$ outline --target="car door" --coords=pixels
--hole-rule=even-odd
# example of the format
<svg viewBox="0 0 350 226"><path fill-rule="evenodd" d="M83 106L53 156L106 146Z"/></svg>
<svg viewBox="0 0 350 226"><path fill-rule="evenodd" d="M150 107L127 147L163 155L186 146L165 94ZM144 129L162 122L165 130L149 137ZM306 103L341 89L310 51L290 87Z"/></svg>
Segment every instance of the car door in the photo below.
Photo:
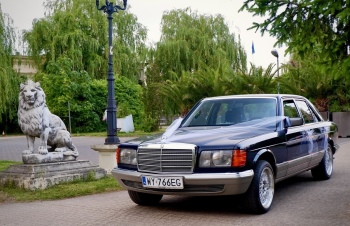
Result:
<svg viewBox="0 0 350 226"><path fill-rule="evenodd" d="M308 138L308 134L305 129L304 124L295 126L288 128L286 135L287 156L288 162L287 176L293 175L300 172L304 169L308 167L310 162L310 158L307 147ZM301 117L300 113L294 100L295 99L287 99L283 101L283 111L284 116L287 116L291 118L296 118Z"/></svg>
<svg viewBox="0 0 350 226"><path fill-rule="evenodd" d="M307 141L302 144L303 149L310 157L310 161L309 166L317 165L323 156L323 151L326 147L326 140L325 129L317 116L314 111L308 103L304 100L299 99L295 101L298 108L303 118Z"/></svg>

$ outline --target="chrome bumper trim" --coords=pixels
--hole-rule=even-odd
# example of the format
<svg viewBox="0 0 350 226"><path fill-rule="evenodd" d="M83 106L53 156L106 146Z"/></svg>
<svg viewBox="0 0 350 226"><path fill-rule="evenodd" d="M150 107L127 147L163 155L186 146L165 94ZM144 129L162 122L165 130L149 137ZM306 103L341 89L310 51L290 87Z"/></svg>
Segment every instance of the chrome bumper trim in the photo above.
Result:
<svg viewBox="0 0 350 226"><path fill-rule="evenodd" d="M112 171L113 176L114 176L120 185L127 189L147 193L169 195L188 195L192 196L217 195L230 195L241 194L247 191L254 175L253 170L249 170L241 172L233 173L206 173L184 174L158 174L142 173L135 171L119 169L120 168L114 168ZM185 188L181 190L156 189L144 188L141 186L128 186L122 181L127 181L129 185L133 183L141 183L141 175L164 176L172 176L183 177L184 184ZM204 186L216 186L219 185L223 185L223 189L219 191L206 191L200 190L196 191L193 186L203 187ZM191 190L186 190L186 186L191 187Z"/></svg>

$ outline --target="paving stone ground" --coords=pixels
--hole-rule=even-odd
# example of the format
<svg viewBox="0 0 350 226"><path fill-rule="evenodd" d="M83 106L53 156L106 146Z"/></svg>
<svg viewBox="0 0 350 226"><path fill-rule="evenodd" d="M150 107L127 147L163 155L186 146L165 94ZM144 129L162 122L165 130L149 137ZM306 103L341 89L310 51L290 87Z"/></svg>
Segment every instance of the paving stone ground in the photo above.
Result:
<svg viewBox="0 0 350 226"><path fill-rule="evenodd" d="M147 207L135 205L130 199L126 191L113 192L52 201L40 201L20 203L0 203L0 226L39 226L56 225L61 226L80 225L84 226L97 225L145 226L164 225L170 226L213 225L311 225L319 226L326 225L350 225L349 187L350 181L347 176L350 171L348 166L349 156L346 151L350 148L350 138L341 138L339 143L343 143L341 152L336 159L336 171L334 177L328 182L314 182L308 174L293 183L277 187L275 204L269 213L257 216L242 213L238 210L231 210L235 200L228 200L224 197L220 198L207 198L165 196L159 206ZM26 140L25 136L11 137L0 137L0 160L6 160L21 161L21 153L26 147ZM104 143L104 138L98 137L73 137L73 143L78 147L80 160L89 160L98 164L98 154L90 148L91 145ZM322 199L328 200L332 198L333 202L322 203ZM332 189L330 193L325 194L324 189ZM312 205L320 199L322 204ZM325 186L317 186L317 184L323 183ZM121 138L122 141L131 138ZM309 201L316 197L317 200ZM311 207L305 209L306 205Z"/></svg>

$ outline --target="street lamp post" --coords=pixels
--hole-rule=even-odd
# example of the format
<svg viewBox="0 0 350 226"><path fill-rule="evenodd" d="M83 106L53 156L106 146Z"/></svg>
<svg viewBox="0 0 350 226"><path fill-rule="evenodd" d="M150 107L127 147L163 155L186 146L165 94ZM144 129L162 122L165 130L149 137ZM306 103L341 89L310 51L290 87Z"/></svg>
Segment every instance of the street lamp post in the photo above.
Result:
<svg viewBox="0 0 350 226"><path fill-rule="evenodd" d="M277 74L279 78L279 55L276 49L275 49L271 51L271 54L277 58Z"/></svg>
<svg viewBox="0 0 350 226"><path fill-rule="evenodd" d="M127 5L127 0L123 0L123 7L117 5L113 5L113 3L105 0L105 5L99 6L99 0L96 0L96 6L98 10L103 10L104 13L107 13L108 25L109 47L108 75L107 79L108 83L108 89L107 112L107 137L105 140L105 145L113 144L117 144L121 142L117 136L117 116L116 112L117 110L114 89L114 84L115 78L114 80L113 63L113 55L112 32L112 22L113 18L112 14L115 12L118 12L118 10L125 10Z"/></svg>
<svg viewBox="0 0 350 226"><path fill-rule="evenodd" d="M280 76L279 67L279 55L277 50L275 49L271 51L271 54L277 58L277 74L278 78ZM279 81L277 84L277 89L278 95L280 90L279 83Z"/></svg>

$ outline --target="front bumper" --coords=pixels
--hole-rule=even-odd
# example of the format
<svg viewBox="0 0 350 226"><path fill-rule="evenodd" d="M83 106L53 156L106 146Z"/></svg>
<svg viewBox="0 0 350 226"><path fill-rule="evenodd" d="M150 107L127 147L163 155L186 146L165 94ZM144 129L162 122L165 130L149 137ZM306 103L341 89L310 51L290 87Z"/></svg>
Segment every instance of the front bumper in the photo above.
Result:
<svg viewBox="0 0 350 226"><path fill-rule="evenodd" d="M253 170L249 170L235 173L208 173L186 174L166 174L166 176L177 176L183 177L184 188L180 190L176 189L164 189L144 188L142 184L141 177L146 175L159 176L158 174L142 173L135 171L119 169L120 168L113 168L112 173L121 186L129 190L131 190L146 193L168 195L178 195L201 196L229 195L233 195L245 193L248 189L254 175Z"/></svg>

